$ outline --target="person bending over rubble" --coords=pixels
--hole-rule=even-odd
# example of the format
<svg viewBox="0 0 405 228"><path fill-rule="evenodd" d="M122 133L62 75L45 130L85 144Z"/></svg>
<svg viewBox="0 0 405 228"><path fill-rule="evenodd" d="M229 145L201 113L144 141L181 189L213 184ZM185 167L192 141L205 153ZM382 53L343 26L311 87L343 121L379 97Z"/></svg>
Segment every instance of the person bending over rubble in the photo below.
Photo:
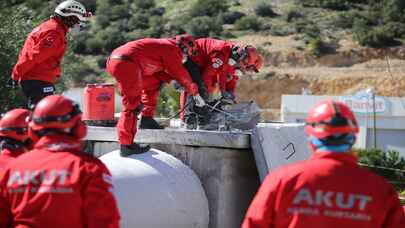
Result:
<svg viewBox="0 0 405 228"><path fill-rule="evenodd" d="M82 151L82 140L86 135L86 126L81 119L81 112L78 105L60 95L52 95L44 98L37 104L28 124L28 133L35 144L34 149L21 155L6 166L4 172L0 172L0 227L35 227L48 228L52 227L65 228L81 227L94 228L118 228L120 216L112 191L111 176L109 171L99 159L87 154Z"/></svg>
<svg viewBox="0 0 405 228"><path fill-rule="evenodd" d="M200 38L195 41L196 47L196 54L191 57L186 65L190 72L196 67L189 67L195 65L200 73L203 84L207 91L207 95L202 97L209 102L209 96L214 91L217 84L221 93L221 99L229 104L235 101L235 89L239 76L247 72L258 72L263 63L263 58L252 45L242 46L226 41L209 38ZM209 118L209 113L204 109L199 108L194 105L194 101L188 96L186 92L182 92L181 99L180 108L185 109L183 119L189 129L195 129L199 124L202 129L208 124Z"/></svg>
<svg viewBox="0 0 405 228"><path fill-rule="evenodd" d="M198 86L193 82L187 70L183 67L183 63L187 60L189 53L193 52L193 41L177 38L157 39L149 38L141 39L129 42L115 49L110 56L107 62L107 72L112 75L115 79L122 97L122 101L123 109L117 125L117 128L121 155L126 156L136 153L142 153L149 150L149 146L141 146L134 142L134 138L137 130L137 115L142 112L141 124L140 128L161 128L157 122L152 118L154 114L160 85L166 81L175 80L181 84L193 97L196 101L197 105L204 106L205 104L199 93Z"/></svg>
<svg viewBox="0 0 405 228"><path fill-rule="evenodd" d="M55 89L54 84L56 80L60 77L61 71L61 64L67 45L66 35L68 31L75 32L80 31L80 23L86 21L91 17L91 13L86 11L85 7L80 3L72 0L68 0L61 3L55 8L53 16L48 20L44 22L37 27L29 34L19 55L18 60L13 69L11 78L7 84L14 89L17 85L21 85L23 92L28 100L28 108L33 108L34 105L40 101L43 97L54 94Z"/></svg>
<svg viewBox="0 0 405 228"><path fill-rule="evenodd" d="M359 128L353 112L343 103L330 100L326 100L319 103L309 111L306 121L305 131L309 137L309 143L313 153L309 160L286 166L272 172L266 177L248 210L241 228L308 228L343 228L394 228L405 227L405 216L400 204L398 195L393 186L382 177L365 168L359 167L356 156L351 150L356 138Z"/></svg>

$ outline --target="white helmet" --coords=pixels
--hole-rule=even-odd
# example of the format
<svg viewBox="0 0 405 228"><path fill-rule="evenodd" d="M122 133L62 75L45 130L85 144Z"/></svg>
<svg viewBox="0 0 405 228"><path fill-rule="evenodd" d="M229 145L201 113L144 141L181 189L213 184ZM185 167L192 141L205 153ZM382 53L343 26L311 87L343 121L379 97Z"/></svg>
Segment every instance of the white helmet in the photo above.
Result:
<svg viewBox="0 0 405 228"><path fill-rule="evenodd" d="M75 16L81 21L86 21L92 16L90 12L86 12L84 5L76 1L72 0L68 0L61 3L56 7L54 12L59 15L65 17L71 16Z"/></svg>

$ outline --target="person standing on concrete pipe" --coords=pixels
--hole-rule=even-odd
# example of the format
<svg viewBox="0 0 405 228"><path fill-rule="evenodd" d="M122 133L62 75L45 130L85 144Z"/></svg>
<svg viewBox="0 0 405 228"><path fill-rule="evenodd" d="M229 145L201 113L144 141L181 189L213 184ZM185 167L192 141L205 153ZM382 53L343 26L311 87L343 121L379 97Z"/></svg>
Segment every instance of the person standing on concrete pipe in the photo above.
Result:
<svg viewBox="0 0 405 228"><path fill-rule="evenodd" d="M30 114L29 110L19 108L9 111L2 116L0 120L0 150L1 148L0 157L0 172L8 163L24 153L27 152L31 145L31 141L28 135L28 117Z"/></svg>
<svg viewBox="0 0 405 228"><path fill-rule="evenodd" d="M66 35L68 31L75 32L80 31L80 23L86 21L91 17L91 13L86 11L85 7L78 1L68 0L61 3L55 8L53 16L48 20L44 22L37 27L29 34L21 51L18 60L13 69L12 75L8 83L13 88L20 84L23 92L28 100L28 107L30 108L40 101L43 97L54 94L55 90L54 83L61 74L61 69L60 65L62 61L67 45Z"/></svg>
<svg viewBox="0 0 405 228"><path fill-rule="evenodd" d="M177 81L198 101L198 105L204 106L205 104L198 91L197 85L193 83L189 74L183 65L192 49L192 42L183 42L179 43L176 38L160 39L146 38L129 42L121 46L114 50L107 61L107 72L115 78L120 92L122 96L122 101L123 109L117 125L118 137L121 148L120 149L122 155L127 156L133 154L145 152L149 150L149 146L141 146L133 142L136 133L137 115L143 111L143 115L141 121L142 128L160 128L153 118L152 119L161 82L173 79Z"/></svg>
<svg viewBox="0 0 405 228"><path fill-rule="evenodd" d="M28 133L35 144L33 150L23 154L8 164L2 173L0 171L0 227L37 227L46 228L50 227L67 228L77 227L98 228L103 227L118 228L120 218L115 199L112 193L112 182L110 172L99 159L87 154L82 151L83 139L86 135L86 126L81 119L81 112L78 105L60 95L52 95L44 98L37 104L28 124Z"/></svg>
<svg viewBox="0 0 405 228"><path fill-rule="evenodd" d="M242 46L226 41L208 38L200 38L195 41L196 47L196 55L191 56L188 66L196 65L201 75L203 86L207 91L203 98L209 100L209 94L213 93L217 84L219 85L222 100L230 103L234 102L235 98L234 92L240 75L247 72L258 72L263 63L263 58L252 45L248 45ZM197 121L201 126L206 125L209 119L208 114L204 111L193 105L188 105L184 114L184 121L187 125L188 128L195 129ZM187 95L184 91L181 96L181 101L180 106L182 110L185 104L193 101L187 98ZM197 117L194 113L198 113Z"/></svg>
<svg viewBox="0 0 405 228"><path fill-rule="evenodd" d="M314 153L309 160L286 166L272 172L266 177L248 210L241 228L280 228L284 227L295 228L340 228L344 227L351 228L394 228L405 227L405 216L400 204L398 195L393 186L383 178L364 168L358 166L356 157L352 150L359 128L353 112L343 103L330 100L326 100L319 103L309 111L306 121L305 131L309 138L309 144Z"/></svg>

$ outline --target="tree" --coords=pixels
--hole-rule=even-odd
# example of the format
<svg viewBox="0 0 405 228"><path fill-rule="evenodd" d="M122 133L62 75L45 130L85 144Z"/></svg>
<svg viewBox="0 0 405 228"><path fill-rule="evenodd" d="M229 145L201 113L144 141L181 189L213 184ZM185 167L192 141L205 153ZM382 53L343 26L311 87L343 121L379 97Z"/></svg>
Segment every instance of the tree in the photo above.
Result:
<svg viewBox="0 0 405 228"><path fill-rule="evenodd" d="M24 97L20 90L13 90L6 87L8 81L12 72L12 68L16 62L19 53L28 34L34 28L34 23L31 18L32 12L24 7L15 7L11 8L4 8L0 10L0 32L0 73L0 91L2 91L2 95L0 97L0 112L6 111L12 108L24 106Z"/></svg>

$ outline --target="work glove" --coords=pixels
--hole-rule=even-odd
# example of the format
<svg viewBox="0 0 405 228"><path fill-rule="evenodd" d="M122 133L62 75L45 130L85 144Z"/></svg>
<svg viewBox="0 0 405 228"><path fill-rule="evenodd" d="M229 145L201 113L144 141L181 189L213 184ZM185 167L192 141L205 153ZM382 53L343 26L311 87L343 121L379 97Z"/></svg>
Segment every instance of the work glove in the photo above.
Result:
<svg viewBox="0 0 405 228"><path fill-rule="evenodd" d="M235 101L236 97L235 96L232 92L226 91L222 91L221 94L221 101L226 104L232 104L236 103Z"/></svg>
<svg viewBox="0 0 405 228"><path fill-rule="evenodd" d="M18 81L15 80L11 78L9 78L9 80L7 82L7 87L8 87L12 89L16 89L19 85Z"/></svg>
<svg viewBox="0 0 405 228"><path fill-rule="evenodd" d="M201 94L196 94L198 95L194 95L193 98L195 102L195 105L198 107L204 107L206 104L204 100L200 95Z"/></svg>

